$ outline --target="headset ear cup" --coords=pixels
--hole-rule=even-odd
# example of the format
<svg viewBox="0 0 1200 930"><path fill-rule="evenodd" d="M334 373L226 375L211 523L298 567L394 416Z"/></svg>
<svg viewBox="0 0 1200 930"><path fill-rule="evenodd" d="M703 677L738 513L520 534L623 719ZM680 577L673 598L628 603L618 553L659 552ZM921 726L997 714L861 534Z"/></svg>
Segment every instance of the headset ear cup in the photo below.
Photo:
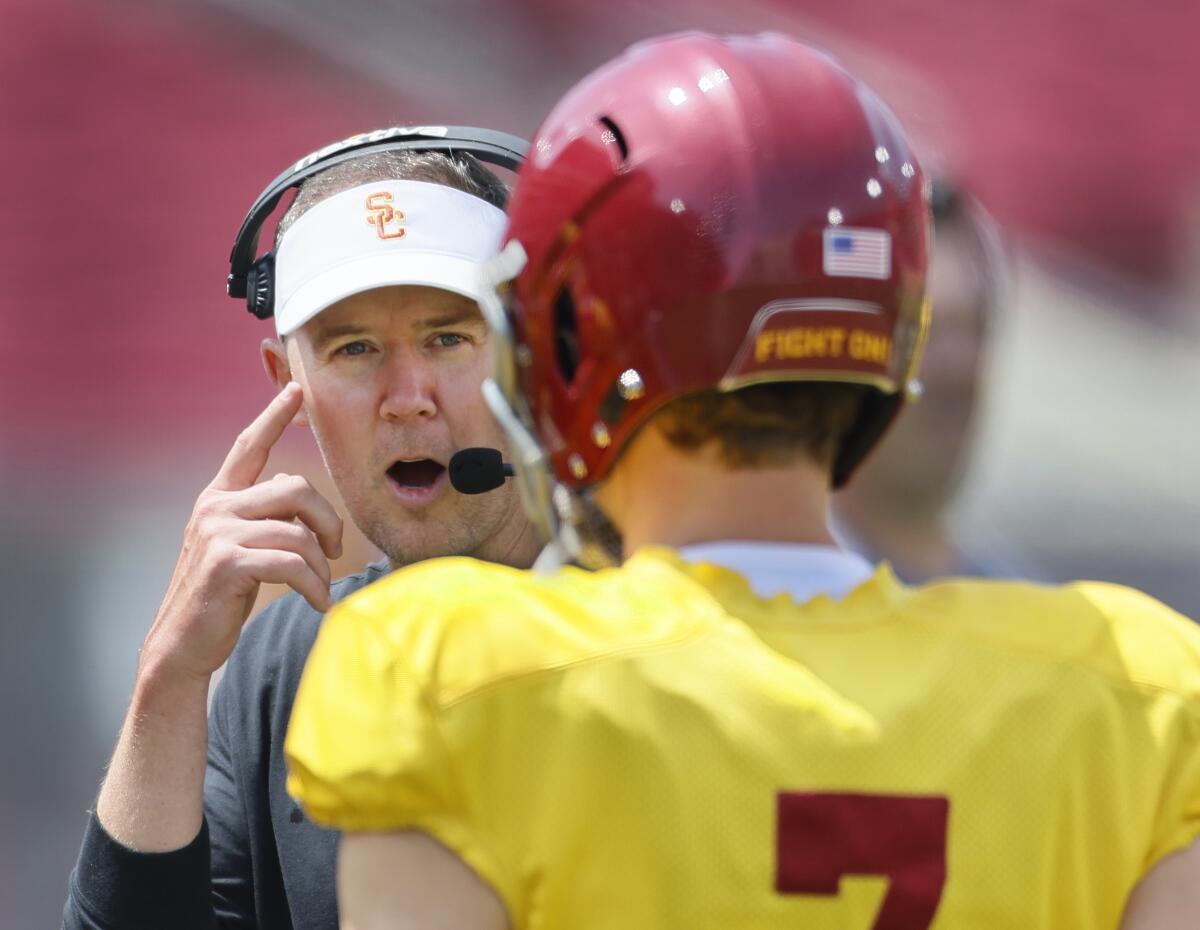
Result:
<svg viewBox="0 0 1200 930"><path fill-rule="evenodd" d="M274 258L272 252L268 252L251 264L247 277L246 303L248 311L258 319L270 319L274 313L274 282L273 268Z"/></svg>

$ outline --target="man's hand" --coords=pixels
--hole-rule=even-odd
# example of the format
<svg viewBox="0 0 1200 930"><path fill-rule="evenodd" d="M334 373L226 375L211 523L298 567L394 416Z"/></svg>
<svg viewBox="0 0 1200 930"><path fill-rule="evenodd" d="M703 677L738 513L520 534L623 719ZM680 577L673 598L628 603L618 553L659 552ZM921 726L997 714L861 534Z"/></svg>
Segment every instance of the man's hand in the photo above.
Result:
<svg viewBox="0 0 1200 930"><path fill-rule="evenodd" d="M288 384L238 438L213 482L200 495L185 533L183 549L162 605L143 646L133 697L96 807L100 821L109 834L125 845L141 851L167 851L185 847L199 832L203 815L203 789L208 745L207 698L211 676L231 654L262 582L287 583L319 611L330 607L330 559L341 554L342 522L333 508L304 478L282 475L256 485L270 452L300 408L303 394L298 384Z"/></svg>
<svg viewBox="0 0 1200 930"><path fill-rule="evenodd" d="M271 450L300 408L303 393L294 382L283 389L235 442L213 482L200 494L185 532L183 548L164 601L144 644L142 665L163 674L182 673L206 679L229 657L263 582L288 584L320 612L330 608L330 560L341 556L342 521L332 506L304 478L282 474L257 485Z"/></svg>

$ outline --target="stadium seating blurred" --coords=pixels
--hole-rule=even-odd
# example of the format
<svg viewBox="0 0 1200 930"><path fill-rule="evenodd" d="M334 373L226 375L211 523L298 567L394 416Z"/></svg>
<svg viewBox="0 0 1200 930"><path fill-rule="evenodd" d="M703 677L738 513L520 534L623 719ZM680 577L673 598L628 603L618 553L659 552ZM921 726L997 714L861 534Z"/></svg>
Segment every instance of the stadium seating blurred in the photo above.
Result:
<svg viewBox="0 0 1200 930"><path fill-rule="evenodd" d="M1193 615L1199 615L1200 433L1191 426L1200 407L1200 274L1200 128L1189 99L1200 69L1190 38L1200 34L1200 5L1180 0L1138 6L1040 0L964 4L950 0L809 0L802 6L781 0L574 3L549 0L338 0L159 0L0 0L0 583L6 592L0 634L0 927L54 926L84 821L131 684L136 652L166 583L190 505L239 429L270 396L256 350L268 330L223 295L227 254L243 212L268 180L311 148L367 127L400 122L465 122L529 134L562 88L636 38L690 26L716 30L779 29L829 48L872 82L920 138L928 165L961 178L1006 228L1017 276L990 360L988 398L971 473L954 516L959 532L1000 536L1058 577L1085 574L1138 584ZM305 436L297 434L279 450L283 466L319 476L322 469Z"/></svg>

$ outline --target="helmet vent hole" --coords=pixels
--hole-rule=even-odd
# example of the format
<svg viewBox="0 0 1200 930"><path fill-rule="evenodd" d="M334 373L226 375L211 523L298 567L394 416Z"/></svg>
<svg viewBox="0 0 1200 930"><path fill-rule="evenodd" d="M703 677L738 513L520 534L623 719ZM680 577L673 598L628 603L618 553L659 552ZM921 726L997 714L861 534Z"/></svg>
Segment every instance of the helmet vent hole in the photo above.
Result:
<svg viewBox="0 0 1200 930"><path fill-rule="evenodd" d="M575 303L568 288L564 287L560 291L555 303L555 345L559 370L565 384L569 385L573 382L579 366L580 356L578 327Z"/></svg>
<svg viewBox="0 0 1200 930"><path fill-rule="evenodd" d="M614 142L619 149L622 163L628 158L629 152L628 145L622 132L615 122L609 116L601 116L598 121L607 129L602 138L607 142Z"/></svg>

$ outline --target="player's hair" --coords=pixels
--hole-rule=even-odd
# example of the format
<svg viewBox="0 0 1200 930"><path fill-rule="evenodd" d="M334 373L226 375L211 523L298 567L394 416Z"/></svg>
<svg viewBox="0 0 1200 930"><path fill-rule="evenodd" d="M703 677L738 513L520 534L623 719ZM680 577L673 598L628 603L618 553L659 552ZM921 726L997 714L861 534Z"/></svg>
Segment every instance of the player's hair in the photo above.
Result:
<svg viewBox="0 0 1200 930"><path fill-rule="evenodd" d="M857 419L867 386L833 382L766 382L726 393L712 389L679 398L662 407L655 419L670 444L683 450L694 450L715 441L724 462L731 468L763 467L789 464L804 455L830 470L841 441Z"/></svg>
<svg viewBox="0 0 1200 930"><path fill-rule="evenodd" d="M437 183L474 195L503 210L508 198L508 189L501 179L485 167L473 155L457 152L452 154L402 150L369 154L334 166L309 178L300 187L295 198L279 222L275 236L276 250L286 230L307 211L329 197L362 184L385 180L411 180Z"/></svg>

